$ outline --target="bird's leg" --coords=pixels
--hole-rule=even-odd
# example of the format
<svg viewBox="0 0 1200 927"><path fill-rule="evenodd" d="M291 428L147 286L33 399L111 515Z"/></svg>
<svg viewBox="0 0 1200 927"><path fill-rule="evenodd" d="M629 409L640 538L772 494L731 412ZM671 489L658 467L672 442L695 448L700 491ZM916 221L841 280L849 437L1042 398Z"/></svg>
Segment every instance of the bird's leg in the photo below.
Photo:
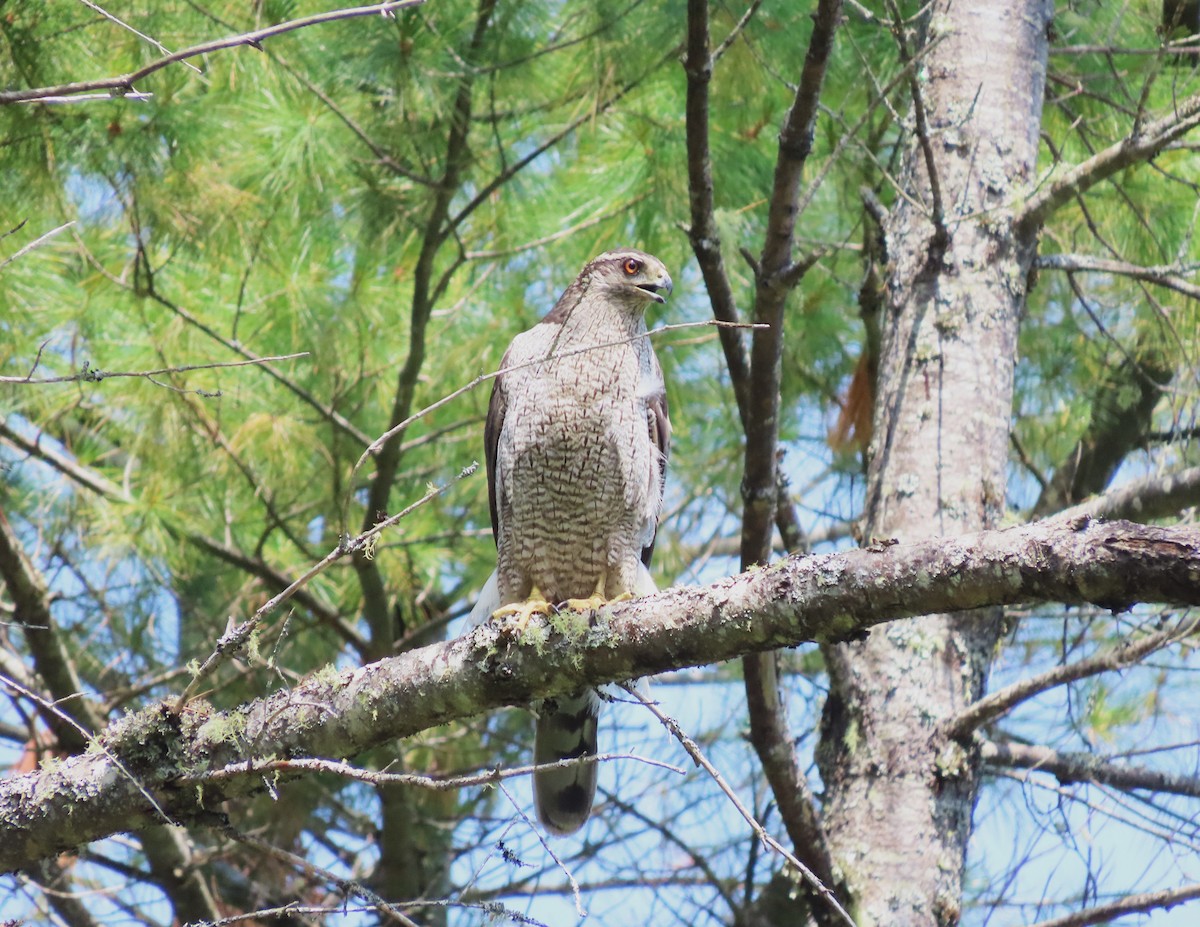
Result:
<svg viewBox="0 0 1200 927"><path fill-rule="evenodd" d="M549 615L553 610L553 606L546 599L544 595L535 585L531 589L528 598L521 602L516 602L501 606L492 613L492 619L500 620L512 617L516 618L515 626L518 634L523 633L533 615Z"/></svg>
<svg viewBox="0 0 1200 927"><path fill-rule="evenodd" d="M628 592L623 593L611 599L607 598L605 593L606 581L606 576L602 573L591 596L583 599L569 599L563 604L566 608L577 611L590 611L595 610L607 604L633 598L632 594Z"/></svg>

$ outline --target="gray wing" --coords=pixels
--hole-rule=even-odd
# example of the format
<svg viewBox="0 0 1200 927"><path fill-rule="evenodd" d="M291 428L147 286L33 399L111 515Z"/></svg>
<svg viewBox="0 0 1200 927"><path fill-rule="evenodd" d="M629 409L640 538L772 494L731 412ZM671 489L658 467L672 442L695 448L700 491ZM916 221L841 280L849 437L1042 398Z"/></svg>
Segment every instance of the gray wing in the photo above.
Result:
<svg viewBox="0 0 1200 927"><path fill-rule="evenodd" d="M489 508L494 541L498 546L500 527L498 513L498 498L503 491L502 474L497 474L498 447L507 408L507 400L503 371L494 381L485 423L484 437L485 451L485 463L489 496ZM500 370L505 370L511 351L511 346L501 359Z"/></svg>
<svg viewBox="0 0 1200 927"><path fill-rule="evenodd" d="M652 354L653 373L657 378L659 389L648 396L648 427L651 441L661 456L658 499L660 507L665 491L666 467L670 451L671 430L665 384L660 365ZM653 553L657 528L657 519L648 543L642 548L641 561L648 569Z"/></svg>

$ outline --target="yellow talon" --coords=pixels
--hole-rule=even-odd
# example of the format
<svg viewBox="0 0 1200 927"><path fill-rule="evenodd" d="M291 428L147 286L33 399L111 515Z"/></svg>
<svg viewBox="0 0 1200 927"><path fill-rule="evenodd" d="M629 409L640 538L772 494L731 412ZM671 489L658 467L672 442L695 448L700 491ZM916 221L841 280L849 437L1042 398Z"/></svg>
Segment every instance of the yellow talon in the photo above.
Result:
<svg viewBox="0 0 1200 927"><path fill-rule="evenodd" d="M582 599L567 599L563 604L566 609L582 612L592 611L601 607L608 602L602 595L593 594L592 596Z"/></svg>
<svg viewBox="0 0 1200 927"><path fill-rule="evenodd" d="M596 610L605 605L634 598L631 592L623 593L611 599L607 598L605 591L605 578L603 574L598 581L594 591L590 597L579 599L569 599L563 604L566 608L580 612Z"/></svg>
<svg viewBox="0 0 1200 927"><path fill-rule="evenodd" d="M519 634L524 632L531 618L535 615L548 615L552 613L553 607L536 586L531 589L529 596L525 601L511 603L500 607L492 613L492 620L517 619L514 623L515 631Z"/></svg>

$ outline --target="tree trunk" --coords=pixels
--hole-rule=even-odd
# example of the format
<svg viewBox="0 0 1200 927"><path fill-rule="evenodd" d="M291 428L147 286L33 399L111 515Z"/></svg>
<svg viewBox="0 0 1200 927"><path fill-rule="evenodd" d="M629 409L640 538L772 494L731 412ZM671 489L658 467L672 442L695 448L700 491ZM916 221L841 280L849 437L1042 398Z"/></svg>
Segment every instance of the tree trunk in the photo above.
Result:
<svg viewBox="0 0 1200 927"><path fill-rule="evenodd" d="M912 73L914 135L901 184L905 187L886 222L889 277L868 483L865 540L957 534L995 525L1003 511L1018 322L1035 241L1021 240L1012 222L1013 202L1034 179L1052 7L1046 0L987 0L975 3L935 2L920 39L928 54ZM947 925L959 922L964 858L977 786L978 758L942 736L938 725L982 693L1002 620L998 608L989 614L945 614L889 624L860 642L826 648L831 684L817 757L827 790L825 822L836 860L852 896L851 912L859 925Z"/></svg>

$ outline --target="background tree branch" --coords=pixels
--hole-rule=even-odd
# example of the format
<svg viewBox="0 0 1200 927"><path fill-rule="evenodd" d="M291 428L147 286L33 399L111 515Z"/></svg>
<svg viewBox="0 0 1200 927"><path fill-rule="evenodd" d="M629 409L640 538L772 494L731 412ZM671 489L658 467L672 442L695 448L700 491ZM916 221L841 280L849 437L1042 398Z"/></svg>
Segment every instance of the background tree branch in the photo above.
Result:
<svg viewBox="0 0 1200 927"><path fill-rule="evenodd" d="M1085 753L1059 751L1047 747L1011 742L1000 742L983 739L980 746L981 756L985 763L997 769L1021 769L1043 772L1053 776L1062 784L1088 782L1106 785L1128 791L1135 790L1154 791L1200 798L1200 777L1173 774L1151 768L1132 765Z"/></svg>
<svg viewBox="0 0 1200 927"><path fill-rule="evenodd" d="M518 642L505 627L493 622L461 638L339 673L320 673L300 685L223 713L192 705L178 716L161 703L108 726L94 750L0 784L0 869L7 871L113 833L157 823L203 820L224 801L263 787L255 760L279 757L340 757L459 718L599 684L813 641L832 642L856 635L884 621L921 614L1031 601L1087 602L1122 609L1139 602L1200 605L1200 530L1155 528L1126 523L1049 521L1018 528L788 560L698 589L677 589L615 607L582 637L549 635L547 622L535 621ZM240 766L242 775L211 776Z"/></svg>
<svg viewBox="0 0 1200 927"><path fill-rule="evenodd" d="M1178 101L1170 114L1141 125L1124 138L1110 145L1077 165L1064 169L1056 169L1038 191L1028 198L1015 213L1014 220L1018 226L1034 229L1044 224L1051 213L1081 194L1127 167L1152 158L1161 152L1166 146L1189 132L1200 123L1200 94Z"/></svg>
<svg viewBox="0 0 1200 927"><path fill-rule="evenodd" d="M0 92L0 105L34 101L48 97L64 97L96 90L110 90L121 92L132 89L133 84L172 64L205 54L246 45L256 48L266 39L318 24L365 16L394 14L398 10L423 4L426 0L391 0L379 4L334 10L282 23L265 28L199 44L164 56L138 69L117 77L80 81L33 89Z"/></svg>

